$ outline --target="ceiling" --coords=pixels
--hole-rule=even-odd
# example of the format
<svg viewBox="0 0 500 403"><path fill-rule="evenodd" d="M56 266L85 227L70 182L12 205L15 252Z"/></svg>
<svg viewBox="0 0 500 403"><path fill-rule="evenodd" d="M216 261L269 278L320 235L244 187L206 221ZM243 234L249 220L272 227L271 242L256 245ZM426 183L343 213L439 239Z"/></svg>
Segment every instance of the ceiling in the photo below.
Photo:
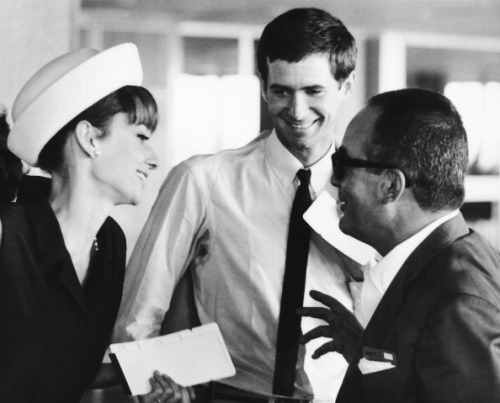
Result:
<svg viewBox="0 0 500 403"><path fill-rule="evenodd" d="M291 8L313 6L325 9L337 16L349 27L365 30L370 33L390 29L481 36L500 37L500 0L80 0L84 9L108 8L139 11L153 14L164 13L177 20L214 21L263 25L279 14Z"/></svg>

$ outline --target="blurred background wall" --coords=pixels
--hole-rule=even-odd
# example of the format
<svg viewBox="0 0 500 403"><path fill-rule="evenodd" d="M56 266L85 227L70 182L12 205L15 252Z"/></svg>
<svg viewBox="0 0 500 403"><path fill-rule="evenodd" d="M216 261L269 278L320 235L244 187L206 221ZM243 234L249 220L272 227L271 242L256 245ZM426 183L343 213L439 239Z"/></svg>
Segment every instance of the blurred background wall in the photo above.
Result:
<svg viewBox="0 0 500 403"><path fill-rule="evenodd" d="M294 7L315 6L326 9L341 19L356 37L359 51L356 89L353 97L344 107L337 129L339 139L349 120L363 105L369 96L381 91L413 86L440 91L452 99L460 110L468 130L470 149L470 164L466 200L463 211L470 225L486 235L495 246L500 249L500 221L499 212L500 188L500 1L495 0L134 0L0 0L0 101L10 109L17 93L28 78L45 63L64 52L84 46L104 49L123 42L135 42L139 48L145 75L144 85L154 94L160 106L161 122L152 142L162 162L160 171L151 175L143 203L138 207L119 207L114 214L127 234L130 253L163 179L174 164L194 154L215 152L221 149L244 145L270 124L261 96L254 58L255 46L264 25L280 13ZM106 401L94 395L89 401Z"/></svg>
<svg viewBox="0 0 500 403"><path fill-rule="evenodd" d="M1 56L0 67L0 102L4 104L10 108L15 96L26 79L38 69L43 64L71 48L72 33L74 29L74 7L80 7L80 0L40 0L22 1L0 0L0 52Z"/></svg>

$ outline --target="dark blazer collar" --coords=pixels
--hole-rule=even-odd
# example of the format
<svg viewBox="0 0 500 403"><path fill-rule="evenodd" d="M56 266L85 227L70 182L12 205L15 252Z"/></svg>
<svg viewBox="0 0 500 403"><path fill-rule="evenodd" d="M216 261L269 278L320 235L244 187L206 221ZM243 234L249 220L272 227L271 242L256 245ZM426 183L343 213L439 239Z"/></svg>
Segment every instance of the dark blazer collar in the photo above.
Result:
<svg viewBox="0 0 500 403"><path fill-rule="evenodd" d="M31 181L27 182L23 179L22 192L22 197L18 202L25 206L35 238L38 250L37 254L42 261L61 261L69 257L67 250L66 250L62 234L59 224L45 194L46 189L42 190L35 182Z"/></svg>
<svg viewBox="0 0 500 403"><path fill-rule="evenodd" d="M385 333L401 308L403 301L403 294L406 287L427 265L435 256L438 252L458 239L468 234L469 229L462 215L458 214L457 216L447 221L434 230L413 252L405 262L393 280L382 298L369 323L363 334L363 340L369 340L376 343L384 337Z"/></svg>
<svg viewBox="0 0 500 403"><path fill-rule="evenodd" d="M41 182L38 177L37 180L23 180L22 197L19 202L25 205L35 238L37 246L37 254L40 260L39 265L43 275L57 279L80 308L86 313L83 290L75 271L70 255L66 248L59 224L45 194L50 188L45 181ZM105 231L102 227L97 236L100 250L92 266L98 265L97 269L105 271L105 265L109 265L112 261L111 248L106 245L109 241Z"/></svg>

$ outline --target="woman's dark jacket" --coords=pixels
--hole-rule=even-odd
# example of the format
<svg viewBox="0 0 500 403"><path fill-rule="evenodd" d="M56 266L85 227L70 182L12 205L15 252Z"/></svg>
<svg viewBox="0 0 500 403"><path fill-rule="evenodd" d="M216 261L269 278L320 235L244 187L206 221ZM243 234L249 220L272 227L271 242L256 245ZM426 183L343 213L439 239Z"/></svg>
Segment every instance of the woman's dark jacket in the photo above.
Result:
<svg viewBox="0 0 500 403"><path fill-rule="evenodd" d="M118 224L111 217L106 220L97 235L98 249L92 257L86 282L81 286L62 237L58 222L47 200L38 187L28 180L24 182L16 204L3 204L0 208L0 218L3 226L0 248L0 402L33 403L65 403L78 402L94 378L100 366L109 342L121 299L126 257L126 246L124 234Z"/></svg>

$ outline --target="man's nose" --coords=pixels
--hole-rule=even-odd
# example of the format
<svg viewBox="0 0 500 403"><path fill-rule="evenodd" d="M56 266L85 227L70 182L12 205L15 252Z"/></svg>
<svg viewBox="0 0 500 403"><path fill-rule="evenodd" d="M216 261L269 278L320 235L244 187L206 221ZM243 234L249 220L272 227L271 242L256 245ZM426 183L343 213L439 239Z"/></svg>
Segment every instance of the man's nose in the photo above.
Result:
<svg viewBox="0 0 500 403"><path fill-rule="evenodd" d="M294 119L299 120L304 117L307 112L309 108L307 101L303 95L301 94L295 94L292 98L291 100L290 111L291 114Z"/></svg>
<svg viewBox="0 0 500 403"><path fill-rule="evenodd" d="M332 175L330 179L330 184L331 182L332 186L339 188L340 186L341 181L339 181L336 177L334 173L332 173Z"/></svg>

